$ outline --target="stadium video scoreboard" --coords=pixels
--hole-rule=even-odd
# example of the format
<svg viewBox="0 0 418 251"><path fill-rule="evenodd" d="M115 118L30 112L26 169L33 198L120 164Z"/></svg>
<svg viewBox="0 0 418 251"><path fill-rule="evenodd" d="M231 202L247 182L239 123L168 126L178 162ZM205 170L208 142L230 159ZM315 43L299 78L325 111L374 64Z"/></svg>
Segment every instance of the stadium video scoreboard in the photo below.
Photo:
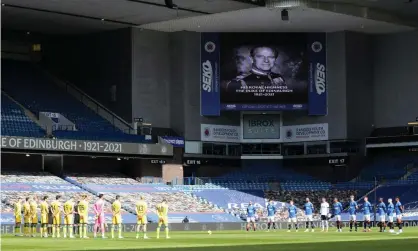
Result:
<svg viewBox="0 0 418 251"><path fill-rule="evenodd" d="M327 115L326 48L326 33L201 33L201 79L200 83L201 95L201 116L220 116L220 111L268 111L307 110L309 115Z"/></svg>

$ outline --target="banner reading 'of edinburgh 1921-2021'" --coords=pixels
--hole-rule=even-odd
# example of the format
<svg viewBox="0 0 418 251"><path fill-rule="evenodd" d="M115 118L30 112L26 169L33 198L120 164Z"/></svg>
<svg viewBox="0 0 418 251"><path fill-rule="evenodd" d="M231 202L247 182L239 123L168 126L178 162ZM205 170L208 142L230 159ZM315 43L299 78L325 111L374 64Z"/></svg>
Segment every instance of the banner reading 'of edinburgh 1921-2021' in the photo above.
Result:
<svg viewBox="0 0 418 251"><path fill-rule="evenodd" d="M309 72L309 96L308 115L327 115L328 110L327 103L327 80L326 75L327 75L326 52L326 33L313 33L308 35L308 49L310 61Z"/></svg>
<svg viewBox="0 0 418 251"><path fill-rule="evenodd" d="M201 105L201 116L220 116L220 69L219 65L220 54L219 33L202 33L201 36L201 71L200 75Z"/></svg>

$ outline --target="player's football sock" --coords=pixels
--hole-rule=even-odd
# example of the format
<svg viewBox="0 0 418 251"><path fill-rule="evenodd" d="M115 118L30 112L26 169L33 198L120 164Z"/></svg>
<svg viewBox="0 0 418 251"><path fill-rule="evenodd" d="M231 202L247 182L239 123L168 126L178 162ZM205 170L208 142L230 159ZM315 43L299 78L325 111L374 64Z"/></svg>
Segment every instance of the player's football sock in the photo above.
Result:
<svg viewBox="0 0 418 251"><path fill-rule="evenodd" d="M330 222L326 221L325 222L326 231L328 231L329 227L329 223Z"/></svg>
<svg viewBox="0 0 418 251"><path fill-rule="evenodd" d="M169 228L167 227L165 228L166 238L169 238Z"/></svg>
<svg viewBox="0 0 418 251"><path fill-rule="evenodd" d="M114 233L115 227L112 223L111 230L111 238L114 238Z"/></svg>
<svg viewBox="0 0 418 251"><path fill-rule="evenodd" d="M292 229L291 228L291 224L288 225L288 230Z"/></svg>
<svg viewBox="0 0 418 251"><path fill-rule="evenodd" d="M64 225L63 230L63 235L65 239L67 236L67 229L68 225Z"/></svg>
<svg viewBox="0 0 418 251"><path fill-rule="evenodd" d="M118 224L118 237L122 237L122 225L120 224Z"/></svg>
<svg viewBox="0 0 418 251"><path fill-rule="evenodd" d="M306 229L310 228L309 227L309 222L306 222Z"/></svg>
<svg viewBox="0 0 418 251"><path fill-rule="evenodd" d="M295 229L298 230L298 225L296 224L294 224Z"/></svg>
<svg viewBox="0 0 418 251"><path fill-rule="evenodd" d="M269 230L271 227L271 223L269 221L267 224L267 229Z"/></svg>
<svg viewBox="0 0 418 251"><path fill-rule="evenodd" d="M52 237L55 238L56 234L56 226L53 226L52 229Z"/></svg>
<svg viewBox="0 0 418 251"><path fill-rule="evenodd" d="M58 224L56 232L57 234L57 238L61 237L60 236L60 227Z"/></svg>
<svg viewBox="0 0 418 251"><path fill-rule="evenodd" d="M363 225L364 229L365 231L367 227L367 221L364 221Z"/></svg>
<svg viewBox="0 0 418 251"><path fill-rule="evenodd" d="M399 230L402 230L403 226L403 223L399 223L398 228L399 226Z"/></svg>
<svg viewBox="0 0 418 251"><path fill-rule="evenodd" d="M355 230L356 232L358 228L357 222L354 222Z"/></svg>
<svg viewBox="0 0 418 251"><path fill-rule="evenodd" d="M73 238L73 227L70 225L68 230L70 238Z"/></svg>
<svg viewBox="0 0 418 251"><path fill-rule="evenodd" d="M277 223L273 222L273 229L276 229L276 224Z"/></svg>
<svg viewBox="0 0 418 251"><path fill-rule="evenodd" d="M157 232L157 238L159 238L159 235L160 235L160 227L157 227L156 233ZM248 229L248 228L247 229ZM248 230L247 230L248 231Z"/></svg>
<svg viewBox="0 0 418 251"><path fill-rule="evenodd" d="M86 238L87 236L87 224L83 224L84 226L83 230L83 234L84 236L82 237Z"/></svg>

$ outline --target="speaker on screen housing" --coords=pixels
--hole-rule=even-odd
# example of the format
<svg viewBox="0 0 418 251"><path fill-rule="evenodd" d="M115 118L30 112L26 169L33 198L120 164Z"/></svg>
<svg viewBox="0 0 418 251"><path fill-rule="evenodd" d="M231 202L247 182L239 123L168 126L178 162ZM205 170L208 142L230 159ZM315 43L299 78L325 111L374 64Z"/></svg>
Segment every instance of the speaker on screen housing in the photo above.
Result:
<svg viewBox="0 0 418 251"><path fill-rule="evenodd" d="M289 13L287 9L283 9L281 12L281 17L282 21L289 21Z"/></svg>

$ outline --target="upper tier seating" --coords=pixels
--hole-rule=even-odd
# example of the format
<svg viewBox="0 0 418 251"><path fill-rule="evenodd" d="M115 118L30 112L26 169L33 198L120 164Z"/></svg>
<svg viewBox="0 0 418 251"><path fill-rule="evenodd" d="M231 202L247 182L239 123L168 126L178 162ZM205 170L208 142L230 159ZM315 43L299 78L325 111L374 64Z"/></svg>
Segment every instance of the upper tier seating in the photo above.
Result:
<svg viewBox="0 0 418 251"><path fill-rule="evenodd" d="M12 136L35 137L45 137L45 130L44 130L34 122L24 113L23 109L11 100L5 95L1 94L1 135Z"/></svg>
<svg viewBox="0 0 418 251"><path fill-rule="evenodd" d="M374 180L374 176L379 180L385 180L398 179L403 176L407 173L406 165L414 161L415 159L414 157L410 157L396 158L388 157L386 158L379 158L374 160L374 162L367 167L362 170L360 176L362 180Z"/></svg>
<svg viewBox="0 0 418 251"><path fill-rule="evenodd" d="M109 122L94 112L89 108L71 96L65 91L61 89L57 86L47 77L31 63L9 60L2 60L2 89L7 93L31 111L37 114L40 112L47 112L60 113L75 124L77 131L58 130L53 133L58 138L85 139L91 134L91 140L99 140L130 142L147 142L143 136L132 135L123 133Z"/></svg>

